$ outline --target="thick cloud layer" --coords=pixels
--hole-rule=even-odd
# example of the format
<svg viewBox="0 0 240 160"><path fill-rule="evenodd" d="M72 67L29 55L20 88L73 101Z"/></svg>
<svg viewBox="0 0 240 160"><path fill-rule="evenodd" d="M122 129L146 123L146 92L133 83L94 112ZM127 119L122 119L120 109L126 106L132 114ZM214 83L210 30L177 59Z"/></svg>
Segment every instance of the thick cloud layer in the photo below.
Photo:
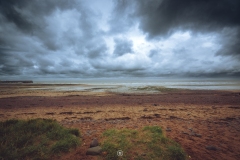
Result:
<svg viewBox="0 0 240 160"><path fill-rule="evenodd" d="M160 35L168 34L168 35L177 30L190 30L194 32L208 33L209 32L224 32L223 30L229 31L227 30L235 29L234 33L226 36L228 37L235 36L231 39L228 39L228 41L223 41L224 46L224 50L220 51L219 54L227 54L240 55L240 41L239 37L240 31L239 24L240 26L240 17L239 19L240 11L240 1L236 0L198 0L194 1L190 0L183 0L179 1L175 0L166 0L161 2L156 9L150 9L144 10L146 4L141 4L138 9L137 14L140 18L140 26L144 31L148 33L150 38ZM229 44L229 40L233 43Z"/></svg>
<svg viewBox="0 0 240 160"><path fill-rule="evenodd" d="M136 16L140 18L140 28L149 34L150 37L155 37L159 35L170 34L176 30L189 30L201 32L213 32L220 31L226 27L237 27L240 25L240 21L239 17L240 13L240 1L236 0L193 0L180 0L182 1L174 0L159 0L157 1L145 1L135 2L139 4L137 4Z"/></svg>
<svg viewBox="0 0 240 160"><path fill-rule="evenodd" d="M29 1L25 0L0 0L0 76L4 79L11 77L25 77L29 78L40 77L74 77L78 78L89 77L122 77L143 76L147 77L162 76L235 76L240 77L240 21L239 17L240 13L240 1L236 0L198 0L194 1L190 0L150 0L146 1L132 0L105 0L100 3L96 0L85 1L71 0L67 1L63 0L40 1L36 0Z"/></svg>

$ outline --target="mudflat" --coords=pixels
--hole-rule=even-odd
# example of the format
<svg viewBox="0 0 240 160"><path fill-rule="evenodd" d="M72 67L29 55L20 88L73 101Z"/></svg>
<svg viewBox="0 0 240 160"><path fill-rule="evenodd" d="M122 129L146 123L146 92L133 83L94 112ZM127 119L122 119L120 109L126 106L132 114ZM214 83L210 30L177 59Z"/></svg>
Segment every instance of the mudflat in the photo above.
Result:
<svg viewBox="0 0 240 160"><path fill-rule="evenodd" d="M41 85L29 84L0 84L0 121L15 118L20 119L43 118L48 118L55 119L64 126L69 127L78 128L82 134L83 142L75 151L64 154L59 159L97 159L96 157L90 156L86 156L86 152L92 139L96 138L101 142L101 135L104 130L111 128L121 128L138 129L148 125L157 125L163 128L166 135L181 144L191 159L240 159L240 91L189 90L167 90L151 93L137 92L133 93L78 91L66 91L46 89L49 85L45 84Z"/></svg>

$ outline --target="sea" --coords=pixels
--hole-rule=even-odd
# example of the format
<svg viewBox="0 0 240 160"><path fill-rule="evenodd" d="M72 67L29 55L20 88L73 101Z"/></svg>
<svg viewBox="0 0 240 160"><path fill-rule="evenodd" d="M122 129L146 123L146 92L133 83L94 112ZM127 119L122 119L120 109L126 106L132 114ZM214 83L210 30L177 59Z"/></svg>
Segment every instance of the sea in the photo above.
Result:
<svg viewBox="0 0 240 160"><path fill-rule="evenodd" d="M34 80L34 84L68 84L66 85L49 85L49 89L59 90L72 91L91 91L100 92L104 91L121 92L127 92L133 91L139 88L149 87L149 88L153 87L176 88L180 89L199 90L240 90L240 79L236 78L157 78L152 78L92 78L84 79L74 78L68 79L70 78L52 79L40 79Z"/></svg>

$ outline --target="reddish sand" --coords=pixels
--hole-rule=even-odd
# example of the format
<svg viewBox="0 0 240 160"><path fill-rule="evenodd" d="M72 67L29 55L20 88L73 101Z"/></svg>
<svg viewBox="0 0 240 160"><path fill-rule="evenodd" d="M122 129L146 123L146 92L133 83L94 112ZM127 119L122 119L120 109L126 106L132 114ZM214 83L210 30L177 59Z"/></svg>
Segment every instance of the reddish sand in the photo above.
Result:
<svg viewBox="0 0 240 160"><path fill-rule="evenodd" d="M56 159L97 159L96 157L85 155L90 143L93 138L98 138L101 142L101 135L103 131L109 128L124 128L139 129L147 125L156 125L161 126L164 130L166 135L181 144L191 159L203 160L212 159L230 159L235 160L240 158L240 93L236 91L188 91L180 90L172 92L167 92L163 94L126 94L79 92L55 92L47 90L32 90L30 94L29 91L6 87L1 86L0 101L0 121L13 118L25 119L34 118L50 118L55 119L64 126L78 128L82 134L83 142L81 146L69 153L64 154ZM215 146L218 150L208 150L205 146ZM166 131L166 128L171 128L171 131Z"/></svg>

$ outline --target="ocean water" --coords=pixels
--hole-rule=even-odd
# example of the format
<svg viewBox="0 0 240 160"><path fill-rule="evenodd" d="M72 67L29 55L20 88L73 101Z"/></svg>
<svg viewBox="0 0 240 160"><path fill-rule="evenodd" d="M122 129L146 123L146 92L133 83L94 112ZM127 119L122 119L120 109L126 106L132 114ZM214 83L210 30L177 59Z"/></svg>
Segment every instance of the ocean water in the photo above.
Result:
<svg viewBox="0 0 240 160"><path fill-rule="evenodd" d="M59 79L37 80L33 82L36 84L70 84L68 85L49 86L49 90L50 89L65 91L88 91L101 92L105 91L118 92L127 92L134 91L134 89L144 87L153 86L171 88L175 88L195 90L240 90L240 79L208 79L204 78L186 79L173 78L169 79L165 78L127 78L129 79L123 78L113 79L107 78L103 79L102 77L97 79Z"/></svg>

